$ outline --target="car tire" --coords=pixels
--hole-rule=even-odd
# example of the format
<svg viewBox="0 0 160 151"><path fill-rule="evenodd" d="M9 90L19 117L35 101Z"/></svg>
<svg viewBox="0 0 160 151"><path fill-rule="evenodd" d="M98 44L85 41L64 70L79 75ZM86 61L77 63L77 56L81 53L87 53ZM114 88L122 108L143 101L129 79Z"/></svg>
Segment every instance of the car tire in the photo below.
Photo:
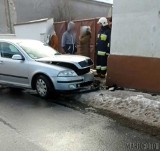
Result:
<svg viewBox="0 0 160 151"><path fill-rule="evenodd" d="M37 77L36 80L35 84L36 88L36 90L38 94L41 98L46 99L50 96L52 91L53 91L53 85L51 84L51 80L47 77L43 75L41 75Z"/></svg>

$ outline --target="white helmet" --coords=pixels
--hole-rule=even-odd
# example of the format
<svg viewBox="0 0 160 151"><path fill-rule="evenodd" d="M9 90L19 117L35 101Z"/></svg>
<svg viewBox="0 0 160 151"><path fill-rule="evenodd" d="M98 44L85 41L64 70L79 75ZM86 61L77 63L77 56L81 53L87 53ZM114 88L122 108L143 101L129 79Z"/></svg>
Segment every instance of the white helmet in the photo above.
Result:
<svg viewBox="0 0 160 151"><path fill-rule="evenodd" d="M97 23L100 24L102 24L102 26L107 26L108 24L108 22L106 18L105 17L101 17Z"/></svg>

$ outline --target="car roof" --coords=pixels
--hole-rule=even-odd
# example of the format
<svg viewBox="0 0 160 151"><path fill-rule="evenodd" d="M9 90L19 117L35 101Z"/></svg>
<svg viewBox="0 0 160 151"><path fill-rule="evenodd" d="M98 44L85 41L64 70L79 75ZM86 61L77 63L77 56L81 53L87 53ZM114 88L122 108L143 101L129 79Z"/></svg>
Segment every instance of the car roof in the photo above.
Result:
<svg viewBox="0 0 160 151"><path fill-rule="evenodd" d="M0 42L7 42L17 44L17 43L26 42L41 42L37 40L25 39L0 39Z"/></svg>

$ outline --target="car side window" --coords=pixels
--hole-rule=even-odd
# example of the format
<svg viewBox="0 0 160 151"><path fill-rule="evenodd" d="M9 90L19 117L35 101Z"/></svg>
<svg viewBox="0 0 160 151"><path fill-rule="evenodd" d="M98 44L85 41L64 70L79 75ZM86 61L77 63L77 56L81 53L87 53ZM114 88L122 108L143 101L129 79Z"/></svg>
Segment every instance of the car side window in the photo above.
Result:
<svg viewBox="0 0 160 151"><path fill-rule="evenodd" d="M13 45L8 43L3 42L1 43L0 44L0 49L1 57L6 58L11 58L14 56L12 55L20 54L19 50L14 46Z"/></svg>

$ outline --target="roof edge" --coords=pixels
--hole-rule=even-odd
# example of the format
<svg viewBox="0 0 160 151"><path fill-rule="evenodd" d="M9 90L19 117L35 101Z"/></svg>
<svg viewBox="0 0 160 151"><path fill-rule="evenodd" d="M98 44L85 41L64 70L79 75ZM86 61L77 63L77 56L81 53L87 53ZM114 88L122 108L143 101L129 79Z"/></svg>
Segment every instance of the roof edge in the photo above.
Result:
<svg viewBox="0 0 160 151"><path fill-rule="evenodd" d="M49 19L53 19L51 18L42 18L44 19L34 20L26 22L21 22L13 25L16 26L21 25L30 24L42 22L48 21Z"/></svg>
<svg viewBox="0 0 160 151"><path fill-rule="evenodd" d="M102 2L94 0L78 0L80 1L88 3L96 4L101 5L112 6L113 4L112 3Z"/></svg>

